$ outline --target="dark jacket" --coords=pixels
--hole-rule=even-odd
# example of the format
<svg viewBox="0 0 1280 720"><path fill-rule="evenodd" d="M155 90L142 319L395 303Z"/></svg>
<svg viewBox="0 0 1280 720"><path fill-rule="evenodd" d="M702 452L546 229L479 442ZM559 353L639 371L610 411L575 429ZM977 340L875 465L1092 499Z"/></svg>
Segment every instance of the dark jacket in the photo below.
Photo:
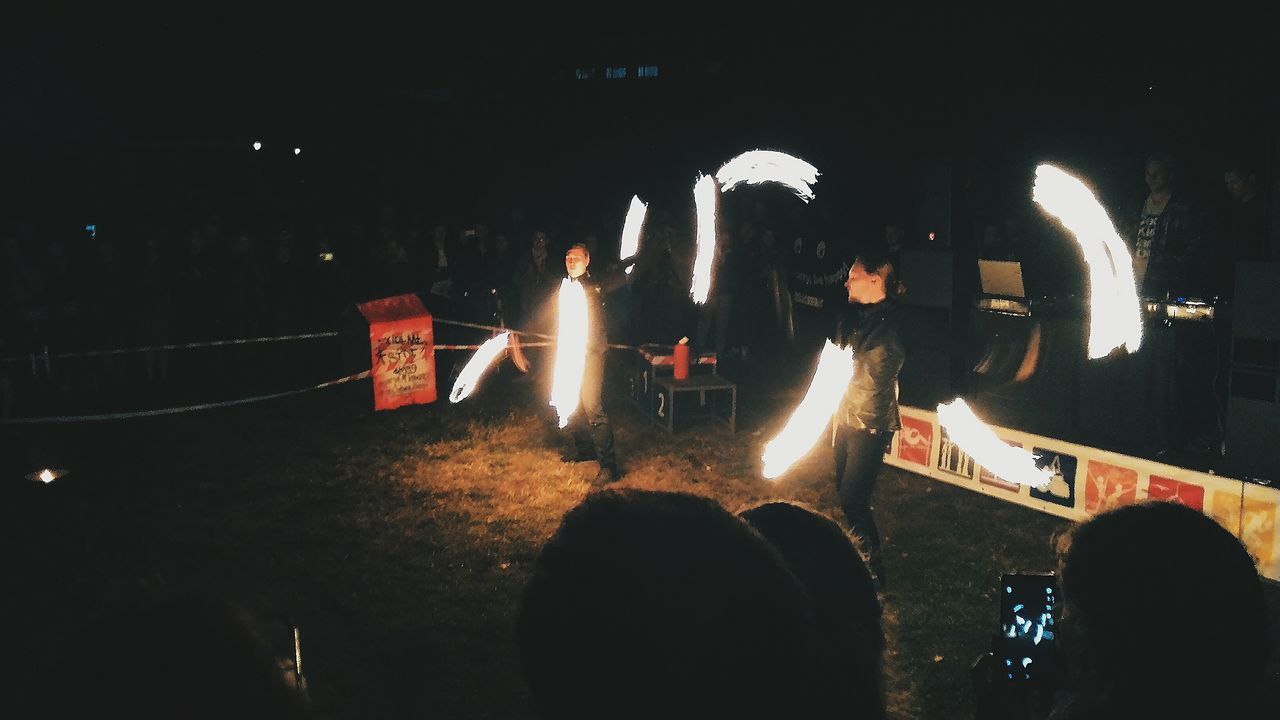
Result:
<svg viewBox="0 0 1280 720"><path fill-rule="evenodd" d="M873 305L856 307L843 315L837 327L835 340L839 346L853 346L854 373L835 417L837 422L849 428L893 432L901 428L898 400L898 375L905 359L905 352L898 333L896 306L891 299Z"/></svg>
<svg viewBox="0 0 1280 720"><path fill-rule="evenodd" d="M601 284L591 277L590 273L586 273L577 280L584 286L587 302L588 331L587 348L588 352L604 353L607 349L608 343L606 328L606 320L604 298L605 292Z"/></svg>
<svg viewBox="0 0 1280 720"><path fill-rule="evenodd" d="M1170 198L1156 225L1145 276L1138 293L1146 297L1163 297L1168 293L1198 293L1201 289L1196 276L1203 271L1201 264L1205 261L1203 241L1203 218L1200 212L1181 195L1176 193ZM1138 226L1143 214L1141 204L1129 211L1125 240L1131 252L1135 251Z"/></svg>
<svg viewBox="0 0 1280 720"><path fill-rule="evenodd" d="M608 342L606 329L605 294L617 287L609 278L602 283L593 278L590 273L586 273L577 281L583 284L587 300L588 328L587 348L589 352L603 353L607 350ZM541 308L536 311L533 328L548 328L552 332L557 332L558 296L560 285L564 278L555 284L555 288Z"/></svg>

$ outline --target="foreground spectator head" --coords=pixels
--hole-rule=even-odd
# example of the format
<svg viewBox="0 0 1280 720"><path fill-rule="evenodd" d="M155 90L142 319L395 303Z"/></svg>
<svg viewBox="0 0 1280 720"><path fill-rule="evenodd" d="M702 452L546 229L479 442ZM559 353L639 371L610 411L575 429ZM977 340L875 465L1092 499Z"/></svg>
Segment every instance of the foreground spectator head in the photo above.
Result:
<svg viewBox="0 0 1280 720"><path fill-rule="evenodd" d="M805 592L774 548L744 522L712 500L692 495L627 489L595 492L565 516L559 529L543 549L524 596L516 631L521 657L540 718L804 717L813 701L813 620Z"/></svg>
<svg viewBox="0 0 1280 720"><path fill-rule="evenodd" d="M825 686L817 690L830 703L831 717L878 718L885 714L882 666L882 657L885 646L881 607L872 575L853 537L831 518L813 509L792 502L769 502L745 510L739 514L779 550L792 572L803 584L811 598L818 635L817 655L819 667L817 677Z"/></svg>
<svg viewBox="0 0 1280 720"><path fill-rule="evenodd" d="M1254 699L1268 651L1267 614L1262 589L1254 563L1238 539L1212 519L1192 509L1172 502L1148 502L1108 511L1072 528L1059 542L1062 611L1061 644L1079 694L1078 710L1065 717L1241 718Z"/></svg>

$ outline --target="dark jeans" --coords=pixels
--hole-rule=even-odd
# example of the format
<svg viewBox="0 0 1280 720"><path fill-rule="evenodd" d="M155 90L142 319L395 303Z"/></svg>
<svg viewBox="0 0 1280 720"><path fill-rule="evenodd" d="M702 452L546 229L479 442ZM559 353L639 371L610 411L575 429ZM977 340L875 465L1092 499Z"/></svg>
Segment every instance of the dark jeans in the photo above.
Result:
<svg viewBox="0 0 1280 720"><path fill-rule="evenodd" d="M841 505L853 533L858 539L873 571L880 578L883 574L878 531L871 511L871 502L876 480L883 461L884 452L893 433L853 429L841 426L837 429L834 447L835 475Z"/></svg>
<svg viewBox="0 0 1280 720"><path fill-rule="evenodd" d="M578 455L597 455L601 467L616 467L613 432L602 404L602 390L604 375L604 353L587 351L578 409L570 418L568 427L572 433Z"/></svg>

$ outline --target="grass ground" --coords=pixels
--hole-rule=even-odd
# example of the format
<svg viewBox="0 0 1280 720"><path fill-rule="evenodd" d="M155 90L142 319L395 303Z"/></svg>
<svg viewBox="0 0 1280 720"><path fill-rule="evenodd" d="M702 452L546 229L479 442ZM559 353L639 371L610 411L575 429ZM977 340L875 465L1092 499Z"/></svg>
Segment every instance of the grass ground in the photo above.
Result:
<svg viewBox="0 0 1280 720"><path fill-rule="evenodd" d="M310 692L324 718L519 718L532 716L511 636L518 599L538 552L565 512L590 492L594 464L560 464L561 444L529 382L501 373L464 404L439 403L377 413L368 410L368 385L335 388L253 406L134 421L3 430L3 554L7 591L3 593L5 698L15 698L47 670L58 640L95 612L136 590L139 581L162 582L173 589L214 591L237 598L264 620L264 631L283 656L292 653L291 624L300 628ZM890 650L887 660L892 712L901 718L966 718L974 713L967 669L996 631L996 582L1001 571L1052 569L1051 537L1066 526L1062 520L887 467L878 485L876 510L887 555ZM780 424L794 395L776 387L755 393L743 382L738 433L708 423L671 435L651 424L615 393L607 399L625 469L624 486L686 491L711 496L734 510L769 498L799 500L840 518L826 454L817 451L776 484L761 480L757 469L760 446ZM73 474L48 486L19 480L34 457L50 457Z"/></svg>

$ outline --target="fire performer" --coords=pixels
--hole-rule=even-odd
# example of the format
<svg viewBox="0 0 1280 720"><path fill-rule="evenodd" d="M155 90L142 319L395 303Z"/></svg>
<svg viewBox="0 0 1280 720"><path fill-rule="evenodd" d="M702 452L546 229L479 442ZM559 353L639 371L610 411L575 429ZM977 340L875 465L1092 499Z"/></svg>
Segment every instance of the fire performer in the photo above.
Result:
<svg viewBox="0 0 1280 720"><path fill-rule="evenodd" d="M579 243L571 246L565 254L565 263L568 281L581 285L586 297L587 336L578 405L567 419L575 447L561 457L564 462L581 462L598 461L599 469L594 481L599 484L617 481L621 475L615 454L613 430L602 404L605 353L608 346L604 308L605 289L588 274L590 255L586 245ZM512 344L512 359L518 369L527 373L529 364L517 342Z"/></svg>
<svg viewBox="0 0 1280 720"><path fill-rule="evenodd" d="M834 417L833 441L835 464L835 480L842 508L853 532L859 539L878 584L883 587L885 579L879 539L870 504L885 450L893 434L901 428L898 401L898 375L905 359L905 351L899 338L895 300L906 289L897 279L892 262L884 255L863 254L857 257L850 268L846 284L849 306L837 324L835 341L840 347L853 347L854 371L843 399Z"/></svg>

